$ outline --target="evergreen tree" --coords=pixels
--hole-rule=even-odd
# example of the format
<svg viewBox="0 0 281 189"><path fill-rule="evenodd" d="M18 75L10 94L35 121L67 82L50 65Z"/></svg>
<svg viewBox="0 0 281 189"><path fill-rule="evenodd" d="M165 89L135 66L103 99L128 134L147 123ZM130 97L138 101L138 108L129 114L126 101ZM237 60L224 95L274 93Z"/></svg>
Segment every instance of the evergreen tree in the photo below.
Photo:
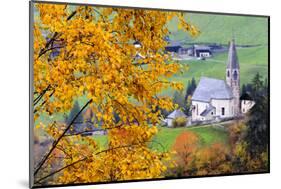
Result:
<svg viewBox="0 0 281 189"><path fill-rule="evenodd" d="M246 87L245 83L244 85L243 83L241 93L240 95L245 94L247 92Z"/></svg>
<svg viewBox="0 0 281 189"><path fill-rule="evenodd" d="M185 96L184 99L185 106L184 110L185 114L190 115L190 110L189 112L190 106L190 100L187 99L190 99L194 92L197 86L194 77L192 79L188 81L188 83Z"/></svg>
<svg viewBox="0 0 281 189"><path fill-rule="evenodd" d="M191 81L189 79L188 83L185 96L185 101L186 103L189 95L193 95L194 90L195 92L196 86L197 88L196 82L194 78L194 76Z"/></svg>
<svg viewBox="0 0 281 189"><path fill-rule="evenodd" d="M253 96L253 87L251 83L249 84L243 84L242 86L241 95L247 93L251 96Z"/></svg>
<svg viewBox="0 0 281 189"><path fill-rule="evenodd" d="M186 108L185 101L185 100L182 93L183 92L175 91L173 99L174 104L178 104L180 108L184 108L185 109Z"/></svg>
<svg viewBox="0 0 281 189"><path fill-rule="evenodd" d="M269 127L268 113L269 109L268 108L268 103L267 84L262 81L262 77L258 74L256 74L252 82L253 89L252 93L252 97L255 102L255 105L250 111L249 119L247 123L248 129L247 128L246 140L248 143L248 150L253 157L260 154L261 152L265 152L267 150L268 146L268 125Z"/></svg>
<svg viewBox="0 0 281 189"><path fill-rule="evenodd" d="M73 119L78 113L81 109L79 105L78 101L75 101L75 102L66 120L66 124L69 125ZM80 124L83 123L83 118L82 114L79 114L77 118L75 119L75 123L73 125L73 132L76 132L78 128L77 127L79 124L80 122Z"/></svg>
<svg viewBox="0 0 281 189"><path fill-rule="evenodd" d="M262 77L258 72L254 77L252 81L253 96L254 95L258 95L259 92L260 94L262 87L263 89L263 84Z"/></svg>
<svg viewBox="0 0 281 189"><path fill-rule="evenodd" d="M191 89L190 94L193 94L194 90L195 92L196 86L197 88L196 82L193 76L191 83Z"/></svg>
<svg viewBox="0 0 281 189"><path fill-rule="evenodd" d="M189 93L190 95L191 87L191 82L189 79L188 84L186 88L185 101L187 100Z"/></svg>

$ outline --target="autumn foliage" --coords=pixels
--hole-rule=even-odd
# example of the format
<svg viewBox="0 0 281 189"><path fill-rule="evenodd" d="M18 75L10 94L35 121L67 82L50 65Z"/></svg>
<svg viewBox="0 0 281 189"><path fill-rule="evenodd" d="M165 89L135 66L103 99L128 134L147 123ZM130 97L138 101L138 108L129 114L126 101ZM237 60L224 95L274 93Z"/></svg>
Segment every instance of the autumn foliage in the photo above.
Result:
<svg viewBox="0 0 281 189"><path fill-rule="evenodd" d="M148 147L152 137L158 132L156 126L159 122L160 111L155 110L157 106L170 111L175 108L172 100L168 97L156 95L164 89L170 87L174 89L183 89L182 83L171 82L166 79L179 71L182 67L178 64L173 62L170 55L163 53L167 43L163 38L170 33L166 25L172 18L177 17L181 28L194 36L199 32L195 27L185 22L183 14L174 12L162 12L151 10L108 8L85 6L58 5L39 3L35 3L36 13L34 19L33 31L34 35L33 45L34 95L34 121L37 122L41 115L51 116L69 111L80 96L85 99L78 114L82 113L86 108L90 109L95 118L95 126L108 131L108 145L106 149L98 145L93 137L81 137L81 133L69 133L75 120L76 116L67 124L56 121L49 123L39 123L35 128L42 128L49 137L50 145L40 160L34 164L34 181L35 185L52 184L80 183L164 177L163 173L166 169L165 162L168 158L168 153L155 152ZM141 43L141 48L135 48L133 44L136 40ZM117 123L113 115L117 114L120 119Z"/></svg>
<svg viewBox="0 0 281 189"><path fill-rule="evenodd" d="M189 176L204 175L221 174L226 172L230 170L230 168L226 160L227 160L228 151L224 144L218 143L211 144L210 146L203 146L200 143L200 139L195 133L190 131L186 131L181 133L176 139L173 149L176 151L177 167L173 170L177 176Z"/></svg>
<svg viewBox="0 0 281 189"><path fill-rule="evenodd" d="M175 150L177 154L177 164L180 165L184 166L188 164L192 161L192 155L198 150L198 146L199 140L198 136L192 132L190 132L184 131L186 132L182 132L176 139L175 143L173 147L173 150Z"/></svg>
<svg viewBox="0 0 281 189"><path fill-rule="evenodd" d="M182 132L176 139L173 148L175 152L176 166L172 169L171 169L166 173L170 176L194 176L215 175L239 173L250 173L264 171L268 170L268 160L267 151L253 157L247 150L248 144L245 140L245 132L248 130L244 122L238 121L228 126L229 142L228 144L218 143L214 143L209 145L205 145L200 142L201 141L196 134L196 133L189 131Z"/></svg>

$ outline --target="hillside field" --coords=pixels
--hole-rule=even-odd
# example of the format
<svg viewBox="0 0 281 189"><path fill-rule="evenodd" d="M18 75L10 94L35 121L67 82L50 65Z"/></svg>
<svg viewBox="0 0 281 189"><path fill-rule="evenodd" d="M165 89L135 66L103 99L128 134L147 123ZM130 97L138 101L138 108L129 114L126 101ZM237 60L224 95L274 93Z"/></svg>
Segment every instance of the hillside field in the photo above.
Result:
<svg viewBox="0 0 281 189"><path fill-rule="evenodd" d="M225 74L228 52L219 54L215 54L212 58L204 60L184 60L179 63L185 64L189 66L189 70L183 73L176 74L168 80L182 82L186 88L189 80L191 80L193 76L198 84L198 82L202 76L206 77L210 77L225 80ZM264 78L268 78L268 51L267 46L257 46L259 47L243 48L238 48L237 50L240 67L240 88L244 84L251 83L253 78L256 73L260 73ZM161 94L172 96L175 93L170 89L168 89Z"/></svg>
<svg viewBox="0 0 281 189"><path fill-rule="evenodd" d="M240 80L241 88L243 84L250 83L255 74L259 72L264 78L268 78L268 22L267 18L263 17L242 16L194 13L187 12L185 15L185 19L190 23L197 27L201 32L197 37L191 37L185 32L179 29L177 19L173 19L168 25L168 28L172 31L170 36L169 36L172 41L179 41L184 45L194 43L214 43L227 45L234 36L236 45L256 45L255 47L245 48L237 48L240 67ZM202 76L220 79L225 79L225 71L228 53L224 52L225 53L216 54L211 58L204 61L202 60L188 60L180 61L180 63L189 65L189 71L174 76L169 80L182 82L185 87L190 79L194 77L198 83ZM168 89L161 94L172 96L174 92L170 89Z"/></svg>
<svg viewBox="0 0 281 189"><path fill-rule="evenodd" d="M224 44L228 44L229 40L234 36L236 40L239 45L268 45L268 23L267 18L263 17L242 16L230 15L207 14L197 13L191 13L187 12L185 15L185 19L190 23L200 30L201 34L195 38L191 37L185 32L178 29L178 23L177 19L173 19L168 26L171 31L172 29L172 35L169 37L173 40L186 40L186 42L206 43L210 42Z"/></svg>
<svg viewBox="0 0 281 189"><path fill-rule="evenodd" d="M158 127L158 132L156 136L154 137L152 141L153 141L150 145L151 148L156 150L159 151L167 151L172 150L172 148L176 139L181 133L185 131L189 131L193 132L198 136L200 140L200 144L203 146L210 145L214 143L222 143L226 145L227 147L228 143L228 135L226 131L221 128L217 125L208 125L204 126L186 127L180 128L176 128ZM92 136L101 146L106 147L107 143L107 136L95 135L96 136Z"/></svg>

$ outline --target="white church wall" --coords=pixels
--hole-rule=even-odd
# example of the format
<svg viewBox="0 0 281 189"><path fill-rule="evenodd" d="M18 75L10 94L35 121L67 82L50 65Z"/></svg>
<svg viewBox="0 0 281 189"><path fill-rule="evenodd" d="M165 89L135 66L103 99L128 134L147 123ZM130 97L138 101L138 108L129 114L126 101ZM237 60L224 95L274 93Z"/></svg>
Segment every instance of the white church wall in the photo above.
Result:
<svg viewBox="0 0 281 189"><path fill-rule="evenodd" d="M213 120L215 115L216 110L214 109L208 113L205 117L205 120Z"/></svg>
<svg viewBox="0 0 281 189"><path fill-rule="evenodd" d="M195 107L192 110L192 121L197 121L195 120L204 121L205 119L205 118L199 115L209 106L209 103L197 101L192 101L192 107Z"/></svg>
<svg viewBox="0 0 281 189"><path fill-rule="evenodd" d="M246 113L255 105L255 102L250 100L242 100L241 103L241 112L245 114Z"/></svg>
<svg viewBox="0 0 281 189"><path fill-rule="evenodd" d="M220 116L222 118L233 117L234 114L233 109L234 105L234 101L232 99L230 100L224 100L212 99L211 101L211 105L215 107L216 109L216 116ZM224 109L224 115L221 114L223 114L222 109L223 107Z"/></svg>

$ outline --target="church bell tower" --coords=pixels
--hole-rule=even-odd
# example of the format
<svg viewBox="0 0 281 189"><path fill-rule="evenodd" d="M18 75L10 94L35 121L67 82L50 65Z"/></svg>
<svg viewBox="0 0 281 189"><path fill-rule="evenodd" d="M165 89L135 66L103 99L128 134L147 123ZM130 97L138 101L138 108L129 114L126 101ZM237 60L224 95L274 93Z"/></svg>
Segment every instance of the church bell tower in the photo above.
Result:
<svg viewBox="0 0 281 189"><path fill-rule="evenodd" d="M237 54L235 43L234 39L232 39L229 46L228 58L226 70L226 82L231 89L234 97L234 102L232 111L233 111L234 116L239 116L240 114L240 73L240 69Z"/></svg>

